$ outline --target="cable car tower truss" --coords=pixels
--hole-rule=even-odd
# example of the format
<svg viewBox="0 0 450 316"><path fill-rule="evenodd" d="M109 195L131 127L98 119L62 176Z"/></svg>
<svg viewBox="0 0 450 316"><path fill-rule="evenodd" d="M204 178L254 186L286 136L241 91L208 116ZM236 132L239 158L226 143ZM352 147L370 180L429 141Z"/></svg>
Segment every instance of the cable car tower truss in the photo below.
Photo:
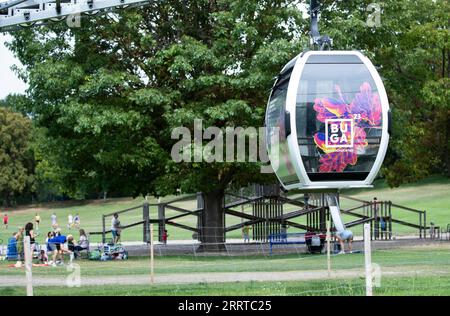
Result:
<svg viewBox="0 0 450 316"><path fill-rule="evenodd" d="M82 15L92 15L100 13L113 11L117 9L143 5L150 2L149 0L18 0L4 1L0 0L0 32L4 32L14 30L19 27L36 26L46 24L50 21L62 21L65 19Z"/></svg>

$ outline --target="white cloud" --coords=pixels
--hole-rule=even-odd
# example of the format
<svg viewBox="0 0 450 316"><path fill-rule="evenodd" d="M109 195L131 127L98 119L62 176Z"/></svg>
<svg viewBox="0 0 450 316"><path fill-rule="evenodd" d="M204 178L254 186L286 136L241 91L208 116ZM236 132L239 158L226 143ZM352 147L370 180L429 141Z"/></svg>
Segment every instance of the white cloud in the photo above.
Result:
<svg viewBox="0 0 450 316"><path fill-rule="evenodd" d="M5 35L0 34L0 99L5 98L8 94L15 93L24 93L28 86L20 79L17 76L11 69L11 66L16 65L19 67L23 67L21 63L16 59L11 51L3 44L11 40L11 36Z"/></svg>

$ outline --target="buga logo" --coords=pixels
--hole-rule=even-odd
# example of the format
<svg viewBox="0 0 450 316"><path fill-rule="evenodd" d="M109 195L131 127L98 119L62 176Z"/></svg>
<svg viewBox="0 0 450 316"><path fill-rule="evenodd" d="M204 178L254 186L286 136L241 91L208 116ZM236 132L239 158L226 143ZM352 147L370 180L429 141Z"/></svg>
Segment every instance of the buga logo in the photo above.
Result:
<svg viewBox="0 0 450 316"><path fill-rule="evenodd" d="M329 148L346 148L353 147L353 138L354 134L353 119L329 119L325 121L325 146Z"/></svg>

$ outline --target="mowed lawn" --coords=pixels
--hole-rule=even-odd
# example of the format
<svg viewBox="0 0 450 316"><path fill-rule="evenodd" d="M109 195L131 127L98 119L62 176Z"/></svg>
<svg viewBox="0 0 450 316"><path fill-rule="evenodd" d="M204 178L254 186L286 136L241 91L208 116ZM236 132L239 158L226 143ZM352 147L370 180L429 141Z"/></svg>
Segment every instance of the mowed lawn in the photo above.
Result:
<svg viewBox="0 0 450 316"><path fill-rule="evenodd" d="M79 213L81 217L81 227L88 232L101 231L102 227L102 214L112 213L116 211L133 207L139 207L138 209L121 215L120 220L123 225L128 225L142 220L142 210L139 206L143 204L144 198L121 198L116 199L81 201L72 201L60 203L47 203L40 205L35 205L14 209L0 210L0 214L7 212L10 217L10 224L8 230L0 226L0 240L5 244L13 232L30 221L34 222L34 216L37 211L42 219L38 241L42 242L46 233L50 230L50 217L53 212L57 214L58 222L64 233L78 235L76 231L67 229L67 215ZM446 227L450 222L450 179L442 177L433 177L420 182L392 189L381 181L375 182L375 189L342 191L342 194L365 200L370 200L376 197L380 200L389 200L396 204L427 211L427 223L433 221L437 226ZM192 240L192 232L171 226L167 226L169 233L169 240ZM122 241L142 241L142 225L124 230ZM409 221L413 223L418 223L418 215L397 208L393 208L392 213L393 217L405 221ZM393 224L393 232L398 235L417 235L418 231L409 227ZM194 215L174 220L175 222L193 227L197 227L197 219ZM196 208L197 201L193 198L172 205L191 210ZM342 208L350 208L358 205L359 203L342 198L341 200ZM228 226L242 222L240 218L226 215L226 222ZM227 233L227 238L241 238L241 232L238 230ZM153 205L150 209L151 218L157 219L157 207ZM253 208L249 205L244 208L238 207L237 210L251 214ZM295 205L285 205L285 213L298 209ZM178 211L166 210L166 217L180 215ZM95 243L101 241L101 236L93 235L90 240ZM353 228L355 235L361 235L362 227ZM163 203L172 200L177 197L170 196L162 199ZM344 221L350 221L356 219L354 217L344 216ZM111 217L106 219L106 226L109 230ZM302 223L306 223L306 218L300 218L295 221ZM157 203L155 198L150 198L149 203ZM299 230L291 227L288 232L295 232Z"/></svg>
<svg viewBox="0 0 450 316"><path fill-rule="evenodd" d="M300 254L266 256L262 255L234 256L191 256L187 255L173 256L155 256L154 270L156 275L163 274L181 274L215 272L266 272L297 271L327 270L327 255L313 255L304 253ZM386 250L377 250L372 252L372 262L377 264L382 268L393 268L404 271L420 271L433 270L445 272L450 274L450 242L443 242L432 246L418 246ZM99 261L79 260L75 261L80 265L81 276L102 276L135 275L150 274L150 262L148 257L133 257L125 261ZM364 254L360 253L355 254L337 255L331 256L332 269L364 269ZM63 276L68 274L65 266L52 267L33 267L33 275L40 276ZM0 261L0 275L24 275L24 268L15 268L7 266L16 262Z"/></svg>
<svg viewBox="0 0 450 316"><path fill-rule="evenodd" d="M113 286L83 286L79 288L57 287L35 287L34 291L35 295L199 295L243 296L258 295L365 295L365 280L359 277L338 279L308 280L295 280L282 282L272 281L229 282L184 284L129 285ZM431 246L420 246L406 248L374 251L371 260L381 268L381 287L374 289L374 295L450 295L450 243L444 243ZM273 273L281 271L299 271L326 270L326 255L301 255L230 257L192 257L186 256L156 257L155 266L155 275L183 274L225 272L258 272ZM145 277L150 274L149 258L133 258L127 261L111 261L105 262L79 261L81 278L98 278L110 276L139 275ZM364 271L364 256L360 254L332 256L332 270L355 270ZM65 267L35 267L32 274L37 277L64 277L70 274ZM9 268L6 262L0 262L0 276L16 276L25 274L24 268ZM25 295L24 287L0 287L0 295ZM408 274L400 276L391 275L392 270Z"/></svg>
<svg viewBox="0 0 450 316"><path fill-rule="evenodd" d="M118 287L114 286L68 287L34 287L34 296L325 296L365 296L365 280L361 279L346 280L295 281L281 282L246 282L183 284L177 285L125 285ZM373 288L373 295L378 296L450 296L450 278L436 277L415 277L387 277L382 280L381 286ZM22 287L6 287L0 289L0 296L25 296L26 290Z"/></svg>

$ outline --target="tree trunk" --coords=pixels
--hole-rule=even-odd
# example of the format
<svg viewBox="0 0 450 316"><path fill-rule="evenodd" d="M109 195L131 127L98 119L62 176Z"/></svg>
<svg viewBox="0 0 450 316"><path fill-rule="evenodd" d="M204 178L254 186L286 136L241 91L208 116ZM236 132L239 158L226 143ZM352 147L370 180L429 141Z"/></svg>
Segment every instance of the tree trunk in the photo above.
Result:
<svg viewBox="0 0 450 316"><path fill-rule="evenodd" d="M5 208L9 208L11 206L11 202L10 195L9 193L4 193L4 199L3 204Z"/></svg>
<svg viewBox="0 0 450 316"><path fill-rule="evenodd" d="M201 244L198 250L201 251L220 251L225 250L225 219L223 206L224 200L224 189L218 189L210 192L203 193L204 210L202 217L202 224L200 228L200 238Z"/></svg>

